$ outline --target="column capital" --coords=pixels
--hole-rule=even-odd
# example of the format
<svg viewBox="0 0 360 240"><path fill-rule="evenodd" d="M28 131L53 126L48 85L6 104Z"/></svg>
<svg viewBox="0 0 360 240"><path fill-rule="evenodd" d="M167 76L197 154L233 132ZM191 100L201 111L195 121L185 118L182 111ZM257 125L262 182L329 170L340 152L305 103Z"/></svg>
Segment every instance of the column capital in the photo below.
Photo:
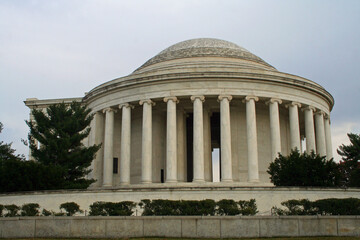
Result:
<svg viewBox="0 0 360 240"><path fill-rule="evenodd" d="M294 102L291 102L285 105L285 107L289 108L291 106L298 106L296 107L301 108L301 103L293 101Z"/></svg>
<svg viewBox="0 0 360 240"><path fill-rule="evenodd" d="M199 98L203 103L205 100L205 96L201 95L194 95L190 97L190 98L193 103L195 100L195 99Z"/></svg>
<svg viewBox="0 0 360 240"><path fill-rule="evenodd" d="M168 96L170 97L166 97L162 100L166 103L170 100L176 103L179 103L179 99L178 101L177 97L173 96Z"/></svg>
<svg viewBox="0 0 360 240"><path fill-rule="evenodd" d="M326 115L326 113L324 111L320 110L317 111L313 114L318 115L323 115L324 118Z"/></svg>
<svg viewBox="0 0 360 240"><path fill-rule="evenodd" d="M324 117L325 119L329 119L330 121L330 114L325 114Z"/></svg>
<svg viewBox="0 0 360 240"><path fill-rule="evenodd" d="M266 100L266 104L269 105L270 103L274 103L277 102L278 104L282 104L282 100L278 98L270 98L267 102Z"/></svg>
<svg viewBox="0 0 360 240"><path fill-rule="evenodd" d="M129 108L134 109L134 105L132 105L128 103L122 103L124 104L119 104L118 108L120 109L125 108Z"/></svg>
<svg viewBox="0 0 360 240"><path fill-rule="evenodd" d="M259 101L259 98L257 96L251 95L249 95L245 97L242 101L243 103L247 102L251 100L254 100L255 102Z"/></svg>
<svg viewBox="0 0 360 240"><path fill-rule="evenodd" d="M150 99L143 99L145 100L141 100L140 99L139 104L142 105L145 103L149 104L150 105L155 106L156 105L155 102L154 102Z"/></svg>
<svg viewBox="0 0 360 240"><path fill-rule="evenodd" d="M309 106L304 107L301 109L303 112L307 110L313 110L311 111L316 112L316 108L312 106L309 105Z"/></svg>
<svg viewBox="0 0 360 240"><path fill-rule="evenodd" d="M231 101L233 97L230 95L219 95L218 97L218 101L220 101L226 98L227 100L228 98L229 103Z"/></svg>
<svg viewBox="0 0 360 240"><path fill-rule="evenodd" d="M114 113L118 112L114 109L110 107L106 108L101 111L104 113L109 112L114 112Z"/></svg>

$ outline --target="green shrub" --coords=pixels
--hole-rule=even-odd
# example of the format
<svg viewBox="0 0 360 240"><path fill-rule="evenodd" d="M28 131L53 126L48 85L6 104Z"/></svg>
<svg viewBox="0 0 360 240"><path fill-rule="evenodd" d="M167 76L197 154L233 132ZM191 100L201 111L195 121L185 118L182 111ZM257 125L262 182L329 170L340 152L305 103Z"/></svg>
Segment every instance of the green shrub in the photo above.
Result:
<svg viewBox="0 0 360 240"><path fill-rule="evenodd" d="M177 215L194 216L198 215L205 216L213 216L215 215L216 207L216 203L215 201L210 199L205 199L207 200L198 200L200 201L192 200L179 200L180 204L178 212L179 214Z"/></svg>
<svg viewBox="0 0 360 240"><path fill-rule="evenodd" d="M90 206L90 210L89 215L92 216L130 216L133 214L136 204L130 201L116 202L105 202L97 201L99 202L95 202L91 205Z"/></svg>
<svg viewBox="0 0 360 240"><path fill-rule="evenodd" d="M342 199L330 198L328 199L321 199L316 201L312 203L313 207L317 209L318 214L327 215L360 215L360 199L354 198L348 198Z"/></svg>
<svg viewBox="0 0 360 240"><path fill-rule="evenodd" d="M255 199L250 199L249 201L241 200L237 202L233 201L235 200L224 199L217 202L217 211L216 211L218 215L255 215L258 211L257 212L257 207Z"/></svg>
<svg viewBox="0 0 360 240"><path fill-rule="evenodd" d="M226 199L216 202L213 200L209 199L197 201L195 200L180 200L176 201L172 200L151 200L145 199L140 202L139 206L143 208L143 216L149 216L153 215L162 216L166 215L183 216L213 216L217 214L220 215L253 215L257 213L257 207L254 199L247 201L242 201L236 202L233 200L226 200Z"/></svg>
<svg viewBox="0 0 360 240"><path fill-rule="evenodd" d="M307 199L303 199L299 200L290 200L282 202L281 204L287 208L286 210L281 210L283 209L276 208L274 212L278 215L314 215L318 214L316 209L314 209L313 204L312 202Z"/></svg>
<svg viewBox="0 0 360 240"><path fill-rule="evenodd" d="M0 217L3 217L3 212L4 206L0 204Z"/></svg>
<svg viewBox="0 0 360 240"><path fill-rule="evenodd" d="M310 201L307 199L295 200L291 200L285 201L280 204L287 208L285 209L281 209L274 206L272 209L273 214L278 215L360 215L360 199L352 198L339 199L333 198L327 199L322 199L314 201Z"/></svg>
<svg viewBox="0 0 360 240"><path fill-rule="evenodd" d="M24 204L21 209L21 216L38 216L39 214L39 208L40 208L39 204L35 203L27 203L29 204Z"/></svg>
<svg viewBox="0 0 360 240"><path fill-rule="evenodd" d="M67 203L63 203L60 205L60 209L64 209L66 212L66 216L72 216L76 213L81 213L84 211L82 210L81 210L79 205L77 203L73 202L65 202Z"/></svg>
<svg viewBox="0 0 360 240"><path fill-rule="evenodd" d="M150 200L146 199L141 201L138 205L144 209L144 210L142 214L144 216L152 216L156 215L158 216L175 215L179 215L180 203L180 201L168 200L163 200L159 199L155 200Z"/></svg>
<svg viewBox="0 0 360 240"><path fill-rule="evenodd" d="M20 209L20 207L14 204L10 204L12 205L6 205L3 207L7 210L7 214L6 212L5 217L12 217L19 216L18 213Z"/></svg>
<svg viewBox="0 0 360 240"><path fill-rule="evenodd" d="M270 179L272 183L277 186L324 186L328 187L339 186L341 177L339 165L332 160L326 160L326 157L317 155L313 152L310 154L305 153L301 155L298 150L293 150L288 157L280 154L273 162L271 162L267 171L270 175Z"/></svg>
<svg viewBox="0 0 360 240"><path fill-rule="evenodd" d="M53 212L51 211L49 211L45 209L43 209L42 212L42 216L49 216L53 215Z"/></svg>
<svg viewBox="0 0 360 240"><path fill-rule="evenodd" d="M251 199L248 201L241 200L238 202L240 207L240 211L241 215L247 216L248 215L256 215L254 214L258 213L256 202L256 200L255 199Z"/></svg>
<svg viewBox="0 0 360 240"><path fill-rule="evenodd" d="M240 213L240 211L238 203L233 200L225 199L224 199L217 202L217 211L216 211L218 215L239 215Z"/></svg>

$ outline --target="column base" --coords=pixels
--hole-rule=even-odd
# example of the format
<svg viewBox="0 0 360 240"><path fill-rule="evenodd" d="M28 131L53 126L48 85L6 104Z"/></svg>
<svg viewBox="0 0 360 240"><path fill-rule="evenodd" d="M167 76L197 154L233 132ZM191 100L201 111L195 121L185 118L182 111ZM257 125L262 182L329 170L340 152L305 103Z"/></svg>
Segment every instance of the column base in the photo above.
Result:
<svg viewBox="0 0 360 240"><path fill-rule="evenodd" d="M247 181L250 183L258 183L261 181L258 179L252 179Z"/></svg>
<svg viewBox="0 0 360 240"><path fill-rule="evenodd" d="M120 182L120 186L129 186L130 184L130 182Z"/></svg>
<svg viewBox="0 0 360 240"><path fill-rule="evenodd" d="M112 184L103 184L102 187L112 187Z"/></svg>

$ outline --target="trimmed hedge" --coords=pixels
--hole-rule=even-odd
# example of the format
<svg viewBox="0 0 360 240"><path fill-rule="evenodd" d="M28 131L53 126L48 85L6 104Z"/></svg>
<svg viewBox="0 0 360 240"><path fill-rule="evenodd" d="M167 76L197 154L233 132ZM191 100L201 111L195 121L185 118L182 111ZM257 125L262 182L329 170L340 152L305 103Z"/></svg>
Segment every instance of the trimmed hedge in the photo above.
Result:
<svg viewBox="0 0 360 240"><path fill-rule="evenodd" d="M130 216L133 214L136 204L130 201L116 202L105 202L97 201L99 202L95 202L91 205L90 206L90 210L89 215L92 216Z"/></svg>
<svg viewBox="0 0 360 240"><path fill-rule="evenodd" d="M258 211L257 212L257 207L255 199L250 199L249 201L245 201L241 200L237 202L233 200L225 199L224 199L217 202L217 207L216 211L217 215L244 215L255 215Z"/></svg>
<svg viewBox="0 0 360 240"><path fill-rule="evenodd" d="M65 210L66 214L66 216L72 216L77 213L81 213L84 211L82 210L81 210L79 205L77 203L73 202L65 202L67 203L62 203L60 206L60 210L63 209ZM55 215L56 217L56 214Z"/></svg>
<svg viewBox="0 0 360 240"><path fill-rule="evenodd" d="M40 208L39 204L35 203L27 203L29 204L24 204L21 209L21 216L39 216L39 208Z"/></svg>
<svg viewBox="0 0 360 240"><path fill-rule="evenodd" d="M360 199L354 198L336 199L338 198L330 198L326 199L322 199L314 201L309 201L308 199L294 200L296 199L285 201L280 204L284 206L288 209L281 209L273 206L272 210L273 214L278 215L360 215Z"/></svg>
<svg viewBox="0 0 360 240"><path fill-rule="evenodd" d="M194 200L184 201L186 200L163 200L159 199L157 200L153 200L143 199L138 205L144 209L142 216L168 216L166 215L178 216L182 215L189 216L198 215L207 216L211 216L215 215L215 211L216 203L214 200L207 199L198 201Z"/></svg>
<svg viewBox="0 0 360 240"><path fill-rule="evenodd" d="M217 202L213 200L209 199L197 201L195 200L153 200L143 199L138 205L144 209L142 216L165 216L169 215L176 216L203 216L226 215L254 215L258 212L256 204L254 198L249 201L242 201L236 202L233 200L224 199Z"/></svg>

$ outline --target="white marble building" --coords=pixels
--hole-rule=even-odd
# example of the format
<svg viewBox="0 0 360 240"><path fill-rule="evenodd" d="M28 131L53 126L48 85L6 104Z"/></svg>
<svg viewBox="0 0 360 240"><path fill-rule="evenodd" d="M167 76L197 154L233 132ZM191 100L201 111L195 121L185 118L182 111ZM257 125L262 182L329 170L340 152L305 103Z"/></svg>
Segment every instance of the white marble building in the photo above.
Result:
<svg viewBox="0 0 360 240"><path fill-rule="evenodd" d="M277 156L278 152L286 155L294 148L302 149L303 144L308 152L313 150L332 159L330 124L330 112L334 103L333 97L322 87L313 81L297 76L280 72L260 58L234 43L215 39L194 39L172 45L149 60L131 74L102 84L88 92L83 98L40 100L34 98L25 100L25 104L30 108L44 108L51 104L61 102L81 101L87 104L95 115L91 126L92 130L85 144L103 144L93 162L91 176L97 180L93 187L100 188L127 188L138 184L162 186L190 186L209 185L213 180L212 150L220 148L220 182L215 185L253 186L269 185L269 176L266 172L270 162Z"/></svg>

